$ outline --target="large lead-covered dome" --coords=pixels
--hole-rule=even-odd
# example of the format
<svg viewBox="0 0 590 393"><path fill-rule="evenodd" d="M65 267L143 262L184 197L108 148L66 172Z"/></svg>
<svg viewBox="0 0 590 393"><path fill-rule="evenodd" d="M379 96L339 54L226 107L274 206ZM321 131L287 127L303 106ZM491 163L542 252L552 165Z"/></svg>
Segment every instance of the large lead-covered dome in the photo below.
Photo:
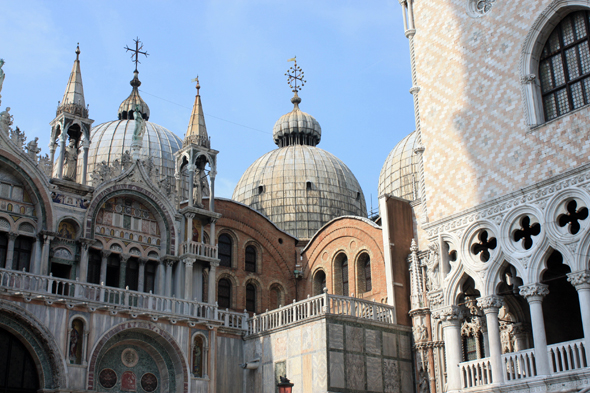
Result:
<svg viewBox="0 0 590 393"><path fill-rule="evenodd" d="M274 139L279 148L264 155L253 163L243 174L234 191L232 198L251 207L265 215L280 228L301 239L310 239L324 224L337 217L347 215L367 217L365 199L359 183L348 167L339 159L332 154L314 146L319 142L321 130L317 121L310 114L300 115L298 106L300 99L296 97L294 110L280 119L275 126ZM291 121L285 121L285 116L289 117ZM282 132L277 132L279 126Z"/></svg>
<svg viewBox="0 0 590 393"><path fill-rule="evenodd" d="M131 147L135 124L135 120L116 120L101 124L92 128L91 133L91 140L88 157L88 173L92 173L96 165L104 161L111 166L118 159L120 163L125 151L132 152ZM175 164L174 153L182 147L182 140L167 129L157 124L150 122L145 122L146 128L143 137L143 143L139 156L140 160L152 158L154 166L159 169L160 175L174 176ZM77 170L81 174L81 167ZM83 164L80 159L79 165Z"/></svg>
<svg viewBox="0 0 590 393"><path fill-rule="evenodd" d="M409 200L414 200L419 198L419 189L418 185L419 177L418 158L414 151L418 146L417 135L414 131L399 142L389 154L383 166L380 174L378 192L380 196L386 194Z"/></svg>

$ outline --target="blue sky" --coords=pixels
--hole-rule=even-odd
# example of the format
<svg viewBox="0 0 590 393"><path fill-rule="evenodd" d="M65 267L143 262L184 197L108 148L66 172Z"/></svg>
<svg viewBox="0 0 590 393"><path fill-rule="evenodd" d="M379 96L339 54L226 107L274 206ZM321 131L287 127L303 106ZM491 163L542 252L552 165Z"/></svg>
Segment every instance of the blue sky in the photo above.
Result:
<svg viewBox="0 0 590 393"><path fill-rule="evenodd" d="M10 106L17 125L26 132L28 139L38 136L44 153L48 152L50 126L58 102L62 97L75 55L76 42L80 42L80 55L86 102L95 125L116 119L118 105L128 96L134 67L123 47L133 45L133 38L139 36L150 56L140 60L141 94L152 110L150 120L169 129L182 138L186 130L195 93L193 78L199 75L208 132L212 138L212 147L220 151L215 194L229 198L242 173L258 158L276 147L272 140L272 128L278 117L292 110L291 93L284 74L291 64L286 60L296 55L308 82L300 94L302 110L313 115L322 126L322 140L319 147L336 155L349 166L361 184L369 207L377 204L378 176L386 156L397 142L414 129L413 104L409 90L411 83L408 42L403 33L401 9L397 0L337 1L222 0L125 2L121 1L20 1L3 2L0 17L0 57L5 59L4 71L7 75L2 92L2 108Z"/></svg>

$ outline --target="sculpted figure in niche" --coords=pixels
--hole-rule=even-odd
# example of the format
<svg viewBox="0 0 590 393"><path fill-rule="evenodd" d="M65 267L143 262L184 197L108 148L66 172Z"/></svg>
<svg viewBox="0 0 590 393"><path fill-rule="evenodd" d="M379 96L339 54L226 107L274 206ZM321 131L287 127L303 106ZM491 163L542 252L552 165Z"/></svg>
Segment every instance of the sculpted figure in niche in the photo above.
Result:
<svg viewBox="0 0 590 393"><path fill-rule="evenodd" d="M77 164L78 154L78 150L76 146L76 142L74 139L70 139L70 142L65 152L64 165L64 171L63 178L66 180L75 181L76 175Z"/></svg>

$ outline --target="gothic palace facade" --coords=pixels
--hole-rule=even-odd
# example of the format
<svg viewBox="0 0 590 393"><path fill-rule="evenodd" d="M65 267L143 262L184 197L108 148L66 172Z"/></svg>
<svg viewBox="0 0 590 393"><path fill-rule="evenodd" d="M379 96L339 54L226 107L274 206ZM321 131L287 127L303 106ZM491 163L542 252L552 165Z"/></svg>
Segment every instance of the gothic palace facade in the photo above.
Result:
<svg viewBox="0 0 590 393"><path fill-rule="evenodd" d="M51 128L49 153L42 155L36 139L28 141L7 108L0 113L0 392L276 392L280 375L290 378L294 392L579 392L590 391L590 137L590 0L529 0L514 2L494 0L400 0L411 63L416 129L395 146L384 163L379 180L379 216L368 219L363 191L345 162L318 147L323 131L315 118L300 109L299 86L293 85L292 111L279 118L272 132L277 148L259 158L244 172L231 199L215 197L218 151L210 144L199 86L184 138L153 122L149 107L139 94L139 71L134 70L130 95L120 105L114 120L95 125L89 116L83 86L79 49ZM0 93L6 76L0 59Z"/></svg>

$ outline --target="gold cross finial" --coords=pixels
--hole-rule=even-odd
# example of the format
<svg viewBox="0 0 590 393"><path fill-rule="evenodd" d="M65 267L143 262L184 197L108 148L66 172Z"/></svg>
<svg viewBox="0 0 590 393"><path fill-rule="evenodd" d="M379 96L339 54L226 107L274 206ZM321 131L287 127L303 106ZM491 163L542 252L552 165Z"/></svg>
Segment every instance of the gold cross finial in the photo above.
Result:
<svg viewBox="0 0 590 393"><path fill-rule="evenodd" d="M301 90L305 83L308 83L304 79L304 73L301 68L302 67L297 66L296 56L287 61L294 61L294 65L288 69L287 73L285 73L285 76L288 76L288 83L294 93L297 94L297 92ZM298 87L298 82L300 84Z"/></svg>
<svg viewBox="0 0 590 393"><path fill-rule="evenodd" d="M135 72L138 72L137 68L137 64L140 63L138 59L138 55L141 54L146 56L146 58L149 54L145 51L141 51L143 48L143 43L139 40L138 36L135 40L134 38L135 45L135 49L130 48L127 46L123 49L133 52L132 56L131 57L132 61L135 62Z"/></svg>

